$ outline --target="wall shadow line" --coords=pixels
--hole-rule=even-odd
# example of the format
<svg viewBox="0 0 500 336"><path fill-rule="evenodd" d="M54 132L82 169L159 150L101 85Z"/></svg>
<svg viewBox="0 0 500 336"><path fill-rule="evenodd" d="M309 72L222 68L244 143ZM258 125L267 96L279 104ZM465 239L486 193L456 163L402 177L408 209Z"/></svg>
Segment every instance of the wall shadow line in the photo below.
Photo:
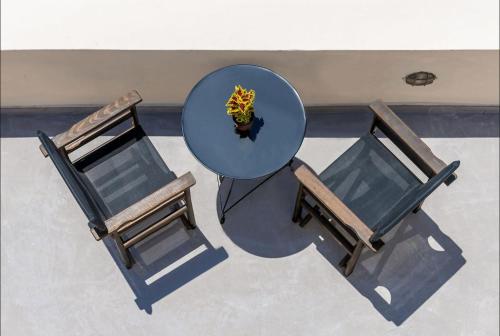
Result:
<svg viewBox="0 0 500 336"><path fill-rule="evenodd" d="M394 105L390 107L422 138L500 137L500 113L499 106L444 106L422 105ZM98 109L100 107L54 107L50 108L4 108L0 109L1 127L1 137L34 137L37 129L44 129L49 136L53 136L66 130L72 125ZM367 105L355 105L353 106L332 106L310 107L306 108L308 124L305 137L328 137L347 138L358 137L365 133L372 121L372 113ZM181 123L182 106L144 106L138 105L138 113L142 126L150 136L182 136Z"/></svg>

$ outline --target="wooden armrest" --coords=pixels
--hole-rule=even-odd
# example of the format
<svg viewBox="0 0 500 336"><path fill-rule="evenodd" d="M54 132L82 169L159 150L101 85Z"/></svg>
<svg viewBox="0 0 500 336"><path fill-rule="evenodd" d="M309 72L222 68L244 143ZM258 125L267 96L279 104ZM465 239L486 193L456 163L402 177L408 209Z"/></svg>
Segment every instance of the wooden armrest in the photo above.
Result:
<svg viewBox="0 0 500 336"><path fill-rule="evenodd" d="M421 170L430 178L438 174L446 165L443 161L436 157L428 146L386 105L382 101L378 100L369 106L375 114L375 120L374 124L380 128ZM456 173L444 182L448 185L456 179Z"/></svg>
<svg viewBox="0 0 500 336"><path fill-rule="evenodd" d="M75 124L68 130L55 136L52 140L58 149L64 147L69 153L94 138L111 127L116 123L128 117L136 111L132 111L136 104L140 103L142 99L138 92L133 90L110 104L97 111ZM43 145L40 145L40 149L43 155L47 158L48 154Z"/></svg>
<svg viewBox="0 0 500 336"><path fill-rule="evenodd" d="M302 165L294 172L299 181L317 200L321 202L324 207L334 215L336 219L346 226L352 229L357 235L371 250L376 251L376 249L371 244L370 239L374 232L360 219L331 191L323 184L315 174L304 165Z"/></svg>
<svg viewBox="0 0 500 336"><path fill-rule="evenodd" d="M149 215L155 212L164 206L180 199L186 190L193 186L196 182L192 174L189 172L169 183L155 192L139 201L112 217L106 220L105 224L108 230L108 234L116 231L125 225L129 226Z"/></svg>

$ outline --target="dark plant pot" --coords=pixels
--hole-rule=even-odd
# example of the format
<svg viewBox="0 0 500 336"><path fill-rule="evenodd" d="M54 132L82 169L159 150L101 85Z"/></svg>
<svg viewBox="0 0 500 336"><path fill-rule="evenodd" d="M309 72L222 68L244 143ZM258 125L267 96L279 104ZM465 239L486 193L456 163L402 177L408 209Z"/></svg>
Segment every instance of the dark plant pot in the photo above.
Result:
<svg viewBox="0 0 500 336"><path fill-rule="evenodd" d="M254 118L254 116L252 113L249 123L245 124L242 124L237 122L235 117L233 117L233 120L235 124L235 128L238 132L242 133L249 132L252 126Z"/></svg>

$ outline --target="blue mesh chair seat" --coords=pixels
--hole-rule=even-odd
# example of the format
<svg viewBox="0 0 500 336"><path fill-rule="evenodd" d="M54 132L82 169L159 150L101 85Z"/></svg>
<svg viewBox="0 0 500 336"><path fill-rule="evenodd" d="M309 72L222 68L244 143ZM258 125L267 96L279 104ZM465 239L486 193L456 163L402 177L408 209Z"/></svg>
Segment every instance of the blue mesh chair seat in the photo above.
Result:
<svg viewBox="0 0 500 336"><path fill-rule="evenodd" d="M81 180L105 217L109 218L148 196L162 187L175 180L177 176L170 170L140 126L114 139L94 152L78 161L74 164ZM123 234L126 239L175 211L180 207L178 202L164 208L148 217Z"/></svg>
<svg viewBox="0 0 500 336"><path fill-rule="evenodd" d="M362 220L375 232L379 221L398 204L398 202L423 183L373 135L369 133L361 138L319 175L320 180L357 215Z"/></svg>
<svg viewBox="0 0 500 336"><path fill-rule="evenodd" d="M97 150L77 161L74 165L81 179L101 210L107 218L117 214L131 205L139 201L170 182L176 179L176 175L170 170L140 126L139 126L101 147Z"/></svg>
<svg viewBox="0 0 500 336"><path fill-rule="evenodd" d="M374 232L370 240L373 242L378 240L401 220L408 213L413 210L436 188L449 177L458 166L458 161L454 162L445 168L437 175L424 184L386 147L373 134L369 133L362 137L319 175L319 179L351 210Z"/></svg>

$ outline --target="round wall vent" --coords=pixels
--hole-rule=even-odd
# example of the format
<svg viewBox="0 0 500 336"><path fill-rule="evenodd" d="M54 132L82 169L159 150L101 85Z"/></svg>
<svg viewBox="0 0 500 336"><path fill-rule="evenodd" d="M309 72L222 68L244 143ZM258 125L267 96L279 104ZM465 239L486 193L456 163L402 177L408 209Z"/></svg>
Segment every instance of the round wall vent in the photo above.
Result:
<svg viewBox="0 0 500 336"><path fill-rule="evenodd" d="M412 73L408 75L404 78L407 84L414 86L423 86L431 84L436 79L437 79L436 75L430 72L420 71L418 72Z"/></svg>

